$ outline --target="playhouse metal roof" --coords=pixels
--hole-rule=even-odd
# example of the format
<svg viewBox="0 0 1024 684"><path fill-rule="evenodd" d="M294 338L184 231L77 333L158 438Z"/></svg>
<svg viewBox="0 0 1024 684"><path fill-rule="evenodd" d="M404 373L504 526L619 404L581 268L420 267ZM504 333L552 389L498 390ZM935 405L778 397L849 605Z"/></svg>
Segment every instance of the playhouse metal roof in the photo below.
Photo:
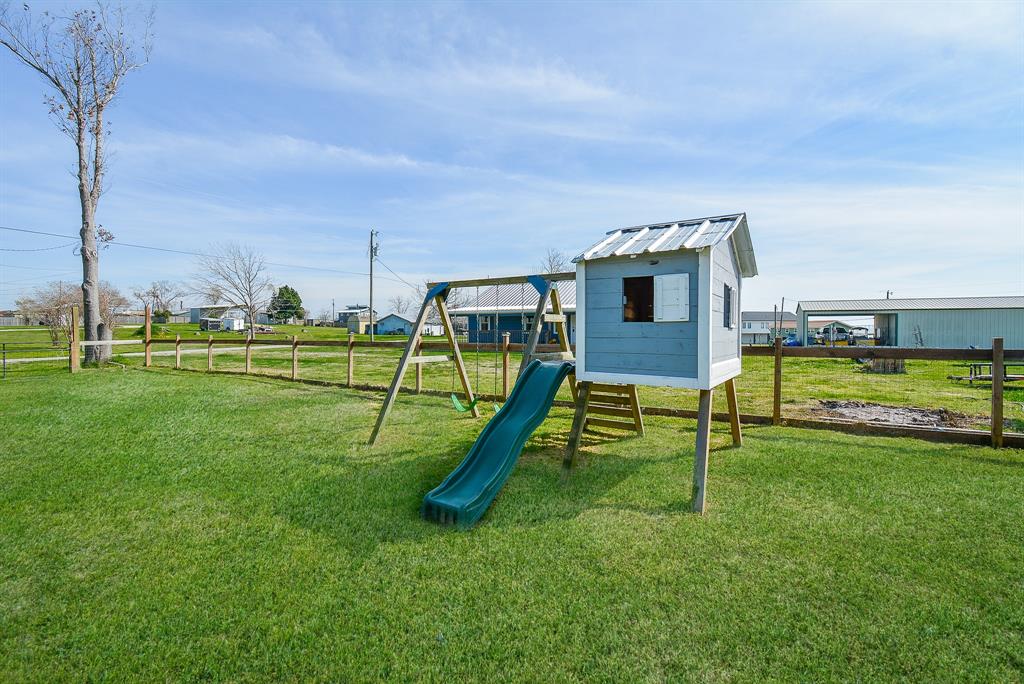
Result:
<svg viewBox="0 0 1024 684"><path fill-rule="evenodd" d="M572 260L576 262L619 256L634 256L649 253L662 253L686 249L698 249L717 245L732 237L734 241L737 257L742 275L746 277L756 275L757 271L745 213L683 220L636 226L609 231L605 237Z"/></svg>

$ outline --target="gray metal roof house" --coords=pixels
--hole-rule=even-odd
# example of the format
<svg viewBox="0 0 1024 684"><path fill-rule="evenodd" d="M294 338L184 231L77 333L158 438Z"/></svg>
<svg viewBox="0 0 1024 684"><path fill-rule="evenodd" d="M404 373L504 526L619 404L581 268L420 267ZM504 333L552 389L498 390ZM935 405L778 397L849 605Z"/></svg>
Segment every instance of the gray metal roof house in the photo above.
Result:
<svg viewBox="0 0 1024 684"><path fill-rule="evenodd" d="M758 274L745 213L728 215L637 226L611 231L576 258L576 375L581 381L675 387L708 390L741 372L739 318L742 278Z"/></svg>
<svg viewBox="0 0 1024 684"><path fill-rule="evenodd" d="M1002 337L1006 348L1024 348L1024 296L992 296L988 297L964 297L822 300L801 301L797 308L798 338L806 341L808 336L808 319L812 317L857 316L873 316L878 344L890 346L944 348L990 347L994 337Z"/></svg>

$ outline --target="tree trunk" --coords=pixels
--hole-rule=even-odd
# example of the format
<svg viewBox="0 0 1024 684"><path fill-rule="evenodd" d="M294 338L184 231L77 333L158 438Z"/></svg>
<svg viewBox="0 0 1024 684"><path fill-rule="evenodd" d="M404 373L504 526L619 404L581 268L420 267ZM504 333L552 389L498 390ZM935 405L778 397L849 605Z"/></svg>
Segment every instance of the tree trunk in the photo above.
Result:
<svg viewBox="0 0 1024 684"><path fill-rule="evenodd" d="M78 176L82 218L80 234L82 243L80 248L83 270L82 292L83 296L83 317L84 339L88 341L100 340L100 326L102 322L100 306L98 254L96 239L95 205L88 181L88 156L89 150L85 135L84 125L80 125L78 138L79 170ZM96 362L105 360L109 354L109 347L87 346L85 350L85 362Z"/></svg>

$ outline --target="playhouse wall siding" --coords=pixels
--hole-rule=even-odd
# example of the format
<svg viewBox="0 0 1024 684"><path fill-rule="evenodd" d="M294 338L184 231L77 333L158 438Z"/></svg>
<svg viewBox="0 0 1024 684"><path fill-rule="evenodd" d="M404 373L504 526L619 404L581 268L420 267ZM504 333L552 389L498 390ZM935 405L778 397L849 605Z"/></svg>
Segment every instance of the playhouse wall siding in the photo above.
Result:
<svg viewBox="0 0 1024 684"><path fill-rule="evenodd" d="M735 256L731 240L726 240L714 248L712 255L712 290L711 294L712 312L712 341L711 348L712 364L736 358L739 354L740 318L740 280L738 263ZM731 329L724 326L724 288L727 284L735 290L735 300L732 304L734 324Z"/></svg>
<svg viewBox="0 0 1024 684"><path fill-rule="evenodd" d="M585 368L588 373L614 373L682 378L697 378L698 258L696 252L681 252L674 254L660 254L655 258L612 258L586 262L586 313ZM689 322L623 322L622 281L623 277L659 275L672 273L690 273L689 296ZM654 266L649 263L653 260L659 261Z"/></svg>

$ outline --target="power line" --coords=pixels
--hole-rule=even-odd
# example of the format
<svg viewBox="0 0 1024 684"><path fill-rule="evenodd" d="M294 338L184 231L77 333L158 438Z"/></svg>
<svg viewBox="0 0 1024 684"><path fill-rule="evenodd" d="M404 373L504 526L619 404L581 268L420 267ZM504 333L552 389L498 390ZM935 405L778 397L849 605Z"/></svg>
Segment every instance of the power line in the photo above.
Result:
<svg viewBox="0 0 1024 684"><path fill-rule="evenodd" d="M36 252L49 251L61 249L77 245L77 241L66 244L51 247L39 248L0 248L0 251L5 252Z"/></svg>
<svg viewBox="0 0 1024 684"><path fill-rule="evenodd" d="M410 283L403 278L392 269L385 263L381 260L380 260L378 255L376 261L379 263L387 270L391 273L403 283L412 288L416 290L416 286Z"/></svg>
<svg viewBox="0 0 1024 684"><path fill-rule="evenodd" d="M105 244L139 249L207 258L218 258L214 255L199 252L160 247L119 241L115 239ZM370 274L366 272L356 272L322 267L266 261L266 265L292 269L300 269L364 277ZM44 249L56 249L77 244L78 237L76 236L4 226L0 226L0 230L4 230L53 237L73 238L77 241L68 245L63 245ZM383 279L408 285L411 285L395 273L386 265L387 270L393 273L398 279L384 277ZM43 251L43 249L37 250L3 250L6 251Z"/></svg>

